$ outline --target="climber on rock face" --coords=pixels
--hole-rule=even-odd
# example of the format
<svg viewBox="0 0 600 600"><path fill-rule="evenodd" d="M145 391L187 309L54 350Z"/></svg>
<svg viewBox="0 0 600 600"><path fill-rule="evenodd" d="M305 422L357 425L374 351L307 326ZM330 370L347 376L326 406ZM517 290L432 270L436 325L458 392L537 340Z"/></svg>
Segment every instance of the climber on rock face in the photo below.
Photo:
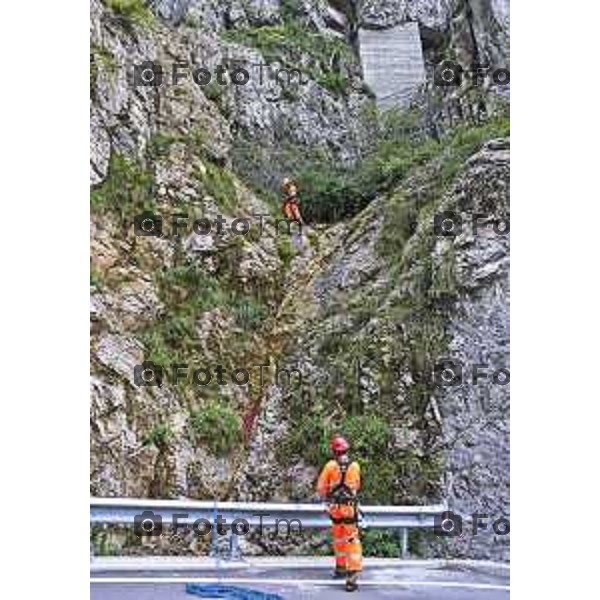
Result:
<svg viewBox="0 0 600 600"><path fill-rule="evenodd" d="M357 582L358 574L362 569L362 546L359 538L357 494L361 484L359 463L350 460L348 455L349 445L345 438L340 435L336 435L332 438L330 446L333 454L333 459L327 462L319 476L317 488L319 494L329 505L329 513L332 520L332 529L333 545L335 556L335 577L346 577L346 590L351 592L358 588Z"/></svg>
<svg viewBox="0 0 600 600"><path fill-rule="evenodd" d="M291 221L298 221L302 226L304 223L301 216L299 207L298 190L296 183L292 179L285 177L282 182L281 188L284 196L283 199L283 203L282 207L285 218Z"/></svg>

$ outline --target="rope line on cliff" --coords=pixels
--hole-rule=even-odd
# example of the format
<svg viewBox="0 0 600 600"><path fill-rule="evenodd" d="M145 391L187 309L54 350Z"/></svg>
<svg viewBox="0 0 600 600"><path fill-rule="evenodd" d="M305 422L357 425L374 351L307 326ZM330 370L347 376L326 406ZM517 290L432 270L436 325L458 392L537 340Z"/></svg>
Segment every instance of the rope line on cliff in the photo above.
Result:
<svg viewBox="0 0 600 600"><path fill-rule="evenodd" d="M279 353L283 343L283 333L289 330L289 318L298 314L289 309L290 303L298 297L299 290L306 289L309 283L316 275L323 266L324 262L343 245L338 236L333 236L334 243L326 248L324 252L316 253L305 263L300 277L294 279L293 284L288 288L275 316L271 320L270 325L264 335L262 344L254 346L262 349L261 360L267 359L271 365L271 357ZM250 440L263 406L266 394L269 386L264 386L259 392L256 399L250 402L246 413L243 418L244 433L245 443L233 460L232 476L226 489L227 497L231 496L232 490L244 460L246 459ZM330 228L326 231L329 235Z"/></svg>

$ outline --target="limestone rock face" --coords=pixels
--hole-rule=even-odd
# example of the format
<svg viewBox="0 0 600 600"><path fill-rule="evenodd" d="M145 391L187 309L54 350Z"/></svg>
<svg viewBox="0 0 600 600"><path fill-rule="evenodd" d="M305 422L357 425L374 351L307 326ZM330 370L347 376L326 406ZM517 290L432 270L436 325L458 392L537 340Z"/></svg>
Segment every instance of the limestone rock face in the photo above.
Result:
<svg viewBox="0 0 600 600"><path fill-rule="evenodd" d="M279 4L278 0L253 0L249 2L244 2L237 0L220 1L216 0L152 0L151 5L159 17L172 24L178 24L185 20L192 24L214 30L219 30L228 26L237 26L250 24L255 25L271 25L280 21Z"/></svg>
<svg viewBox="0 0 600 600"><path fill-rule="evenodd" d="M467 65L477 62L495 67L507 67L509 62L509 27L510 13L508 0L365 0L360 7L360 23L365 28L387 28L410 21L416 21L420 27L425 49L442 45L445 38L461 63Z"/></svg>
<svg viewBox="0 0 600 600"><path fill-rule="evenodd" d="M157 131L176 131L198 127L209 130L211 151L223 159L235 159L238 170L252 181L274 187L282 174L297 166L307 154L301 148L310 147L312 156L319 154L347 163L357 160L367 145L371 124L365 117L370 100L363 89L356 57L332 34L327 31L319 16L326 6L321 3L307 2L299 6L297 20L319 21L318 27L296 30L297 39L279 45L277 58L255 46L242 45L244 32L256 27L281 25L279 2L270 1L225 3L189 0L164 0L151 4L159 18L149 29L134 24L133 29L98 0L92 0L92 80L91 135L92 139L91 180L96 185L105 177L111 147L128 154L142 152L149 138ZM149 61L156 63L163 72L161 87L135 85L135 67ZM327 71L334 63L345 72L344 93L329 86ZM331 48L323 57L307 51L312 42L303 39L309 34L319 36L317 41ZM208 69L213 75L211 84L204 86L194 83L191 72L198 68ZM234 84L234 69L244 69L250 76L245 85ZM172 85L174 68L178 63L187 75L177 86ZM219 64L228 68L223 84L216 82ZM281 164L280 172L273 173L273 163ZM232 140L236 152L231 153Z"/></svg>
<svg viewBox="0 0 600 600"><path fill-rule="evenodd" d="M432 29L442 30L446 28L452 14L454 0L365 0L360 10L361 23L367 27L376 27L380 28L393 26L408 21L417 21L421 24Z"/></svg>
<svg viewBox="0 0 600 600"><path fill-rule="evenodd" d="M286 7L282 6L281 0L151 0L150 5L157 15L171 24L178 24L185 20L196 26L218 31L222 29L240 27L249 25L256 26L272 25L280 23L286 14L286 8L297 17L301 17L314 26L324 27L324 17L328 4L326 0L299 0Z"/></svg>
<svg viewBox="0 0 600 600"><path fill-rule="evenodd" d="M460 249L457 255L457 279L465 293L452 309L449 327L449 352L459 363L463 372L463 385L447 387L437 398L443 422L444 438L448 445L446 453L446 474L447 496L454 511L469 518L473 513L488 513L488 529L472 537L468 535L450 541L452 553L494 560L508 560L509 545L507 537L492 532L492 521L509 516L509 477L510 461L509 432L509 388L510 374L509 335L509 235L496 233L506 225L509 213L509 144L504 140L497 140L469 161L465 174L456 189L455 197L448 200L456 207L460 207L467 223L473 214L486 214L479 224L477 235L468 230L454 241ZM464 528L467 532L472 526L465 520Z"/></svg>

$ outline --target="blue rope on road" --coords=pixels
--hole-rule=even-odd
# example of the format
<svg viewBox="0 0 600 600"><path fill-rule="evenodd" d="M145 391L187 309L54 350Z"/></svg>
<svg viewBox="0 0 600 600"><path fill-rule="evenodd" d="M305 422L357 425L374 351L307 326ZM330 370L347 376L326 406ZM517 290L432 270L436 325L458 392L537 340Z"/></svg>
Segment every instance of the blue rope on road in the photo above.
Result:
<svg viewBox="0 0 600 600"><path fill-rule="evenodd" d="M223 598L227 600L284 600L281 596L277 595L249 589L215 583L208 584L188 583L186 586L186 593L206 598Z"/></svg>

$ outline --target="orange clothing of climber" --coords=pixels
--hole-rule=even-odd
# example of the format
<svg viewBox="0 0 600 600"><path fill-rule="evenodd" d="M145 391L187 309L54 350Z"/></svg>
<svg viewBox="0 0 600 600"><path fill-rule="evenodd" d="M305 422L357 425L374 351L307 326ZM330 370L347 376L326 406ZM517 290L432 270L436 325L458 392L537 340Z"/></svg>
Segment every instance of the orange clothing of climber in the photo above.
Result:
<svg viewBox="0 0 600 600"><path fill-rule="evenodd" d="M298 189L296 185L292 180L285 178L282 184L282 191L284 195L282 210L286 219L293 221L298 221L302 223L302 219L299 208L299 203L297 195L298 193Z"/></svg>
<svg viewBox="0 0 600 600"><path fill-rule="evenodd" d="M362 570L362 547L359 537L359 530L357 524L356 505L344 503L337 504L333 502L336 498L330 498L330 494L341 482L342 476L339 464L336 460L329 460L323 469L319 477L317 487L320 496L330 500L329 513L333 521L332 526L333 547L335 555L336 571L358 572ZM348 467L345 479L345 485L355 493L359 491L361 483L360 468L357 462L352 462ZM342 520L347 522L338 522Z"/></svg>
<svg viewBox="0 0 600 600"><path fill-rule="evenodd" d="M291 221L297 221L302 222L298 203L296 200L284 200L283 207L283 211L285 218Z"/></svg>

